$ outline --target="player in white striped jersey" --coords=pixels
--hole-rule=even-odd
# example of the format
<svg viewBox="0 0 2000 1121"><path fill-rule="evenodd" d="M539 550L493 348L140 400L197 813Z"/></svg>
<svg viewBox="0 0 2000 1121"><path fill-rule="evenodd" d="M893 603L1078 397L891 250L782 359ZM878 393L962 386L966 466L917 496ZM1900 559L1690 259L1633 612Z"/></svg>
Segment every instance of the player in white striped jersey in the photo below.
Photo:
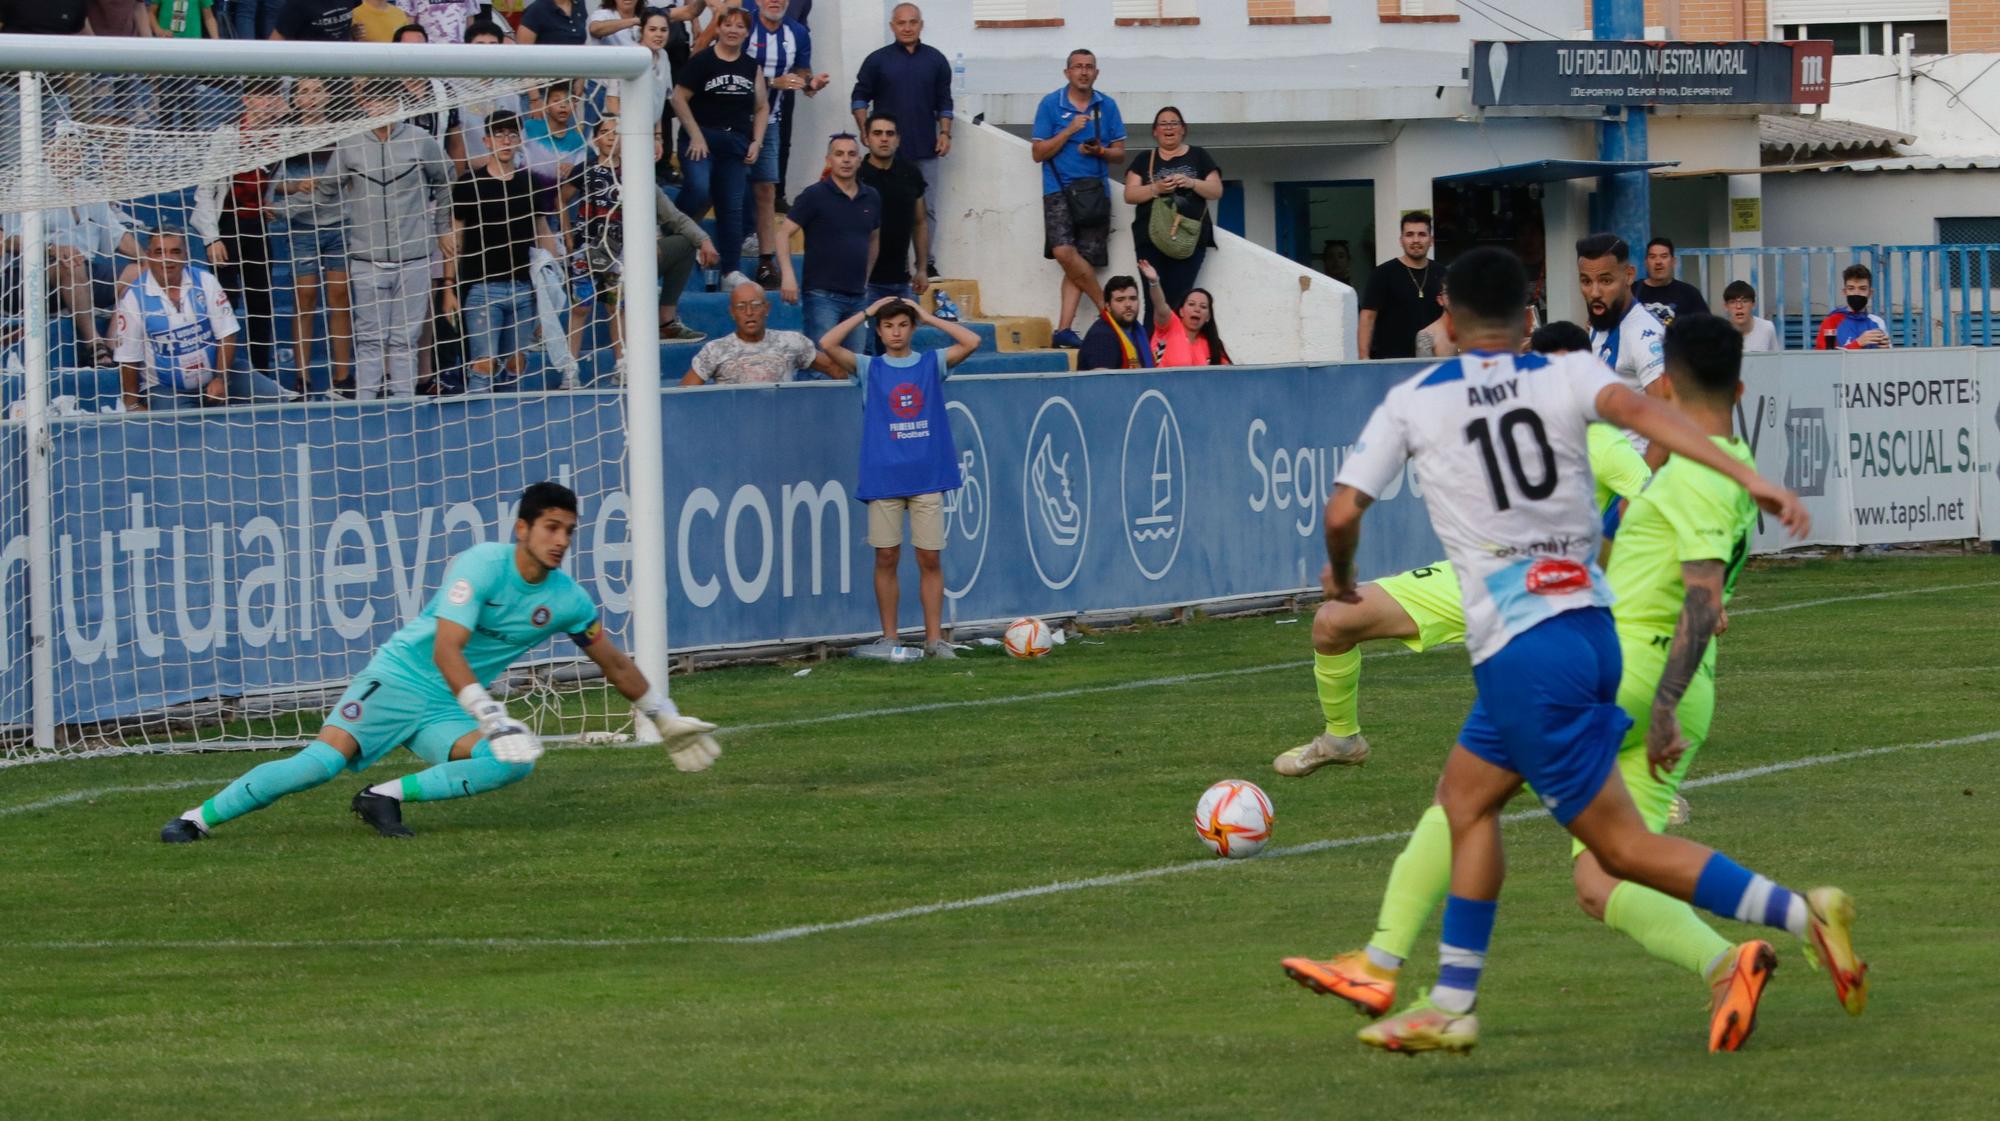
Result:
<svg viewBox="0 0 2000 1121"><path fill-rule="evenodd" d="M1592 349L1631 388L1649 391L1664 371L1664 328L1660 321L1633 297L1632 286L1636 275L1627 243L1612 233L1596 233L1576 241L1580 289L1588 316Z"/></svg>
<svg viewBox="0 0 2000 1121"><path fill-rule="evenodd" d="M1628 243L1612 233L1596 233L1576 241L1579 286L1586 308L1592 350L1627 386L1659 397L1665 387L1658 384L1664 369L1664 325L1632 294L1636 270L1631 263ZM1655 471L1665 462L1665 452L1651 454L1643 437L1627 432L1635 448L1645 456L1648 467Z"/></svg>
<svg viewBox="0 0 2000 1121"><path fill-rule="evenodd" d="M1730 477L1797 535L1809 522L1797 496L1763 479L1664 403L1632 391L1592 355L1517 355L1525 322L1526 278L1519 261L1505 251L1477 248L1455 261L1447 279L1449 328L1461 354L1392 388L1341 469L1326 510L1328 596L1356 600L1354 559L1363 512L1411 460L1426 484L1424 502L1461 586L1477 695L1437 789L1452 832L1452 893L1445 903L1438 984L1410 1010L1362 1029L1361 1041L1390 1050L1470 1049L1479 1034L1473 1008L1504 872L1499 829L1500 810L1527 780L1551 812L1615 877L1640 883L1727 917L1784 928L1814 944L1834 971L1857 981L1844 1000L1853 1013L1866 1004L1865 970L1851 948L1852 899L1833 888L1797 894L1693 841L1648 831L1616 769L1616 753L1631 720L1615 702L1622 664L1597 556L1599 533L1585 427L1597 419L1635 431L1664 449ZM1651 761L1667 766L1681 754L1680 744L1661 744Z"/></svg>

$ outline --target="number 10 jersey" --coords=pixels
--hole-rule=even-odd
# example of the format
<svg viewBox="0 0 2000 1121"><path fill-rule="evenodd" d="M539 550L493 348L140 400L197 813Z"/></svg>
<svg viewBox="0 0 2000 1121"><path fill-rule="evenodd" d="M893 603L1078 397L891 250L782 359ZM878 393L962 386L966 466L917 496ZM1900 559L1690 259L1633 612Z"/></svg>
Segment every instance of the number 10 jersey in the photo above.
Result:
<svg viewBox="0 0 2000 1121"><path fill-rule="evenodd" d="M1587 426L1598 419L1595 400L1605 387L1623 383L1593 354L1552 355L1468 352L1395 385L1379 405L1334 481L1375 497L1383 493L1407 460L1414 460L1430 519L1461 584L1470 659L1477 665L1503 648L1513 637L1562 612L1585 607L1608 607L1612 598L1596 561L1601 530L1588 454Z"/></svg>

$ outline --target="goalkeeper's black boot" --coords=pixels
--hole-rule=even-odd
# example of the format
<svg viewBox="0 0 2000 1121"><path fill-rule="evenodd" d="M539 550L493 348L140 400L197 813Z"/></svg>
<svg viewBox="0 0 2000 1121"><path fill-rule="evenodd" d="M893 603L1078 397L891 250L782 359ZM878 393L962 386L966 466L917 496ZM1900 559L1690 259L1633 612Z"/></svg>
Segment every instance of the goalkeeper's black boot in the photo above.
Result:
<svg viewBox="0 0 2000 1121"><path fill-rule="evenodd" d="M401 800L373 793L368 788L364 788L355 795L351 805L353 813L375 829L381 836L395 838L407 838L416 835L401 821Z"/></svg>
<svg viewBox="0 0 2000 1121"><path fill-rule="evenodd" d="M161 828L160 840L165 843L189 843L205 839L209 836L193 821L186 818L177 817Z"/></svg>

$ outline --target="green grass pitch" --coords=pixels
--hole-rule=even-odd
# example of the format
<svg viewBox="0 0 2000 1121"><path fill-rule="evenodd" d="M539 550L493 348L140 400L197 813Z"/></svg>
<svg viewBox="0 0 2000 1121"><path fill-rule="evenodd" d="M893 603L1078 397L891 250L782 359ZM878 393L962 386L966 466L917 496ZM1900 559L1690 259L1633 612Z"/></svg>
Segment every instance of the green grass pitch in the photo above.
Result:
<svg viewBox="0 0 2000 1121"><path fill-rule="evenodd" d="M379 841L346 812L358 776L291 798L192 847L158 844L159 825L265 755L229 754L68 762L0 770L0 1118L1431 1118L1986 1118L2000 1092L2000 900L2000 560L1950 556L1804 562L1750 571L1722 649L1717 727L1694 772L1703 779L1794 760L1819 763L1691 789L1693 835L1794 886L1836 881L1857 894L1875 993L1865 1017L1848 1019L1790 939L1748 1050L1705 1054L1705 988L1580 915L1571 899L1565 841L1545 818L1507 826L1511 870L1480 1008L1485 1038L1470 1058L1383 1056L1353 1042L1358 1016L1285 980L1280 956L1344 950L1366 939L1396 841L1367 842L934 911L938 903L1202 861L1188 815L1205 785L1228 776L1257 780L1276 801L1278 846L1401 831L1421 812L1472 691L1462 650L1370 658L1361 703L1376 757L1363 769L1281 780L1268 760L1316 730L1306 622L1263 617L1111 632L1032 664L989 655L903 668L853 662L706 672L674 683L687 710L739 727L714 771L681 776L653 749L553 751L530 781L484 798L410 808L413 842ZM374 782L417 765L401 752L367 775ZM835 929L810 928L902 909L919 913ZM815 718L921 705L932 710L845 720ZM1429 935L1409 974L1433 974Z"/></svg>

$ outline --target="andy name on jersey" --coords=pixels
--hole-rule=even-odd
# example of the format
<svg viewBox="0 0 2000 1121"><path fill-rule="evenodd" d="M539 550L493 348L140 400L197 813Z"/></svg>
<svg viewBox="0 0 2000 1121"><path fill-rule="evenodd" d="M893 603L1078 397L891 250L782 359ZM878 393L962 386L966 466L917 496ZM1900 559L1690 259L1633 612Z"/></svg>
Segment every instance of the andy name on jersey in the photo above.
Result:
<svg viewBox="0 0 2000 1121"><path fill-rule="evenodd" d="M1466 390L1468 406L1475 407L1500 405L1520 398L1520 379L1517 377L1485 386L1475 385L1468 385Z"/></svg>

